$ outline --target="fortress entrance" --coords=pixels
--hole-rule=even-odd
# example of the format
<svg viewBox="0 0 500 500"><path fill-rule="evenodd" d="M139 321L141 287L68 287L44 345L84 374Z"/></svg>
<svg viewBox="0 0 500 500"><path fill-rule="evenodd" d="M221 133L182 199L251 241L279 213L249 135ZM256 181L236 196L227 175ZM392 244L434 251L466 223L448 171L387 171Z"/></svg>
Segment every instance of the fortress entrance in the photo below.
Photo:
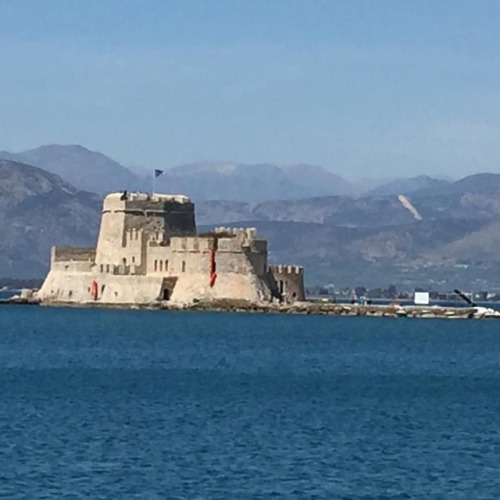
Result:
<svg viewBox="0 0 500 500"><path fill-rule="evenodd" d="M158 298L162 301L167 301L171 298L177 279L176 277L167 277L169 278L164 278L162 281L162 285L159 297Z"/></svg>

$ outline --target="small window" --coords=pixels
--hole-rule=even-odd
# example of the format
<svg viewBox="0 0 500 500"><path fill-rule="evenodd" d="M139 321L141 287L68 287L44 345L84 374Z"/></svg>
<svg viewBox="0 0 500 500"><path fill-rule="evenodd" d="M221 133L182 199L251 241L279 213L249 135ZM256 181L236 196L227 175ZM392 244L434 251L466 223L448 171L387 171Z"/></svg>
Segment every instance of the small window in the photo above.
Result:
<svg viewBox="0 0 500 500"><path fill-rule="evenodd" d="M101 263L100 268L100 272L103 273L104 269L104 267Z"/></svg>
<svg viewBox="0 0 500 500"><path fill-rule="evenodd" d="M168 271L168 260L165 260L165 271Z"/></svg>
<svg viewBox="0 0 500 500"><path fill-rule="evenodd" d="M159 262L159 269L161 273L163 270L163 262L161 259Z"/></svg>
<svg viewBox="0 0 500 500"><path fill-rule="evenodd" d="M69 298L71 298L73 294L73 292L71 289L68 293Z"/></svg>
<svg viewBox="0 0 500 500"><path fill-rule="evenodd" d="M125 267L127 264L127 259L124 257L122 260L122 263Z"/></svg>
<svg viewBox="0 0 500 500"><path fill-rule="evenodd" d="M132 263L135 263L135 256L132 256L131 260L132 258Z"/></svg>
<svg viewBox="0 0 500 500"><path fill-rule="evenodd" d="M108 274L110 270L110 266L108 263L106 266L106 271Z"/></svg>
<svg viewBox="0 0 500 500"><path fill-rule="evenodd" d="M186 264L185 261L182 261L182 272L185 272L186 268Z"/></svg>
<svg viewBox="0 0 500 500"><path fill-rule="evenodd" d="M158 269L158 262L156 259L154 262L154 271L156 272Z"/></svg>

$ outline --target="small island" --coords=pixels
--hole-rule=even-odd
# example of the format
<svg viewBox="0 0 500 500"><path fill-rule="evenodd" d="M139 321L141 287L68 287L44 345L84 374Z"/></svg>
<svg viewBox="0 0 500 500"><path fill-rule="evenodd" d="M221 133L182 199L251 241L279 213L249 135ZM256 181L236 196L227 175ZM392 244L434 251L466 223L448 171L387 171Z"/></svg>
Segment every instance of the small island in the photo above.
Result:
<svg viewBox="0 0 500 500"><path fill-rule="evenodd" d="M194 205L186 195L130 193L109 193L104 200L97 244L95 248L63 247L52 247L50 271L36 297L43 304L69 304L123 306L150 306L166 302L177 308L204 302L227 300L244 301L251 304L288 303L305 301L303 268L296 265L268 265L267 242L252 228L232 228L220 227L209 233L196 232Z"/></svg>

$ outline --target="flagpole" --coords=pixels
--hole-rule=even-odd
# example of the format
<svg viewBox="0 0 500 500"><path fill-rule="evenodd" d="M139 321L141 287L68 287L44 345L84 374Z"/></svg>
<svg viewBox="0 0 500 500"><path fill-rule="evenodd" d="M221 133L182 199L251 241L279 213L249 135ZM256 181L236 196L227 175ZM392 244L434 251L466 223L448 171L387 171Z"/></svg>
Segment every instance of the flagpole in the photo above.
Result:
<svg viewBox="0 0 500 500"><path fill-rule="evenodd" d="M154 168L153 177L153 195L155 194L155 190L156 178L157 177L163 174L164 172L163 170L155 169Z"/></svg>

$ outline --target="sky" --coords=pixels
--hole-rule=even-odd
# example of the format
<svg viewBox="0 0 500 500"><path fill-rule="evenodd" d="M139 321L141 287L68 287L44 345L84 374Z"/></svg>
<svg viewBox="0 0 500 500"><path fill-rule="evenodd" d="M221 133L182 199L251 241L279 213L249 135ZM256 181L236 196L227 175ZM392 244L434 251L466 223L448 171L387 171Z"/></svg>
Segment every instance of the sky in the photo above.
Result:
<svg viewBox="0 0 500 500"><path fill-rule="evenodd" d="M406 177L421 174L456 178L476 172L500 172L500 1L494 0L87 0L0 0L0 149L16 152L47 144L79 144L107 155L125 165L164 168L196 161L228 161L284 165L301 163L318 164L351 180L366 177Z"/></svg>

